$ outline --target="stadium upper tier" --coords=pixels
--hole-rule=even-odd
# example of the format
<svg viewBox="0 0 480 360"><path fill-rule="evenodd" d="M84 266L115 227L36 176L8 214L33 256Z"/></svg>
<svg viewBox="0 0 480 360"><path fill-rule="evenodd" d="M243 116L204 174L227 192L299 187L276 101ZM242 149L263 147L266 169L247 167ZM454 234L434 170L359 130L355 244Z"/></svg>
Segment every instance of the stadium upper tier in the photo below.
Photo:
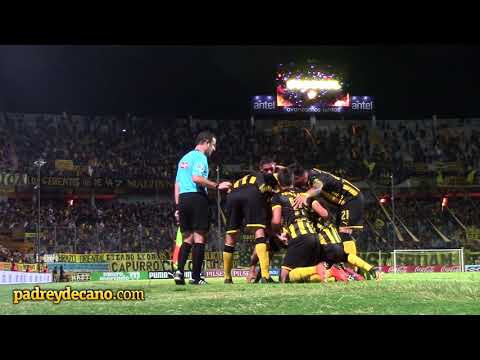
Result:
<svg viewBox="0 0 480 360"><path fill-rule="evenodd" d="M393 170L398 178L404 178L423 167L428 171L428 164L439 162L448 164L445 170L452 169L459 175L466 175L472 169L479 168L480 154L480 121L475 119L399 121L367 120L352 121L270 120L236 120L160 119L151 117L123 116L98 116L26 114L1 113L0 118L0 171L6 171L36 175L35 160L41 157L48 160L41 173L45 176L83 176L126 178L159 179L172 180L176 171L176 157L194 146L192 141L199 130L208 127L217 134L219 147L210 162L214 168L219 163L222 167L222 176L227 176L236 170L253 167L263 155L273 156L278 163L287 164L297 161L307 166L320 166L335 170L350 178L358 179L368 177L372 171ZM434 168L432 172L437 176L438 169Z"/></svg>

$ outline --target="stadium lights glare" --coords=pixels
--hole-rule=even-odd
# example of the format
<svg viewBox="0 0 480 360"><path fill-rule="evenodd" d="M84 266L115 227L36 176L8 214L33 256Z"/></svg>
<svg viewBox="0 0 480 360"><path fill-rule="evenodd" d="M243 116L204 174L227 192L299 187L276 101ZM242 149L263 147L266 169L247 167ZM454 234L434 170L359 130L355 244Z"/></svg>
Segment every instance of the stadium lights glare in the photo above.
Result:
<svg viewBox="0 0 480 360"><path fill-rule="evenodd" d="M309 99L312 99L316 97L317 96L317 92L313 90L309 90L311 91L308 91L307 95Z"/></svg>
<svg viewBox="0 0 480 360"><path fill-rule="evenodd" d="M299 80L296 79L292 80L288 80L286 83L287 88L291 90L315 90L313 89L320 90L340 90L342 85L336 80Z"/></svg>

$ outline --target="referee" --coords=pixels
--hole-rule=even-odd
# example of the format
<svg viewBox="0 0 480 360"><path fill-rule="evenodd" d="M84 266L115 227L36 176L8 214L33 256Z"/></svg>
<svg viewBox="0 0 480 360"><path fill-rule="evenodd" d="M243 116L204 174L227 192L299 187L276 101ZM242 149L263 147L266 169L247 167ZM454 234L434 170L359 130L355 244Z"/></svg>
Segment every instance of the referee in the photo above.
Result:
<svg viewBox="0 0 480 360"><path fill-rule="evenodd" d="M231 186L230 182L217 183L208 180L209 171L207 158L216 150L216 137L210 131L203 131L196 137L196 147L181 158L178 164L174 193L176 209L175 216L180 225L183 238L183 243L179 252L178 269L175 273L174 280L177 285L185 285L184 268L193 246L192 257L192 279L190 283L194 285L203 285L208 283L200 276L205 252L205 244L209 227L209 205L206 188L224 190L228 190Z"/></svg>

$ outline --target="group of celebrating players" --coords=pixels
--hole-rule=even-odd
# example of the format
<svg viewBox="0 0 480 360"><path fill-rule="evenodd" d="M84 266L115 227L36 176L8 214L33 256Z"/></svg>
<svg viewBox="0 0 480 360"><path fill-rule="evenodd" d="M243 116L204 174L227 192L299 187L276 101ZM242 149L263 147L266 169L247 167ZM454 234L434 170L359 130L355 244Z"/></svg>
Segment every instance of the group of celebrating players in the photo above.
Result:
<svg viewBox="0 0 480 360"><path fill-rule="evenodd" d="M255 244L250 271L247 281L265 283L274 282L269 273L269 267L272 254L282 248L287 250L282 264L280 278L280 282L317 282L380 279L382 273L358 256L352 232L363 229L363 195L357 187L347 180L318 169L305 170L300 164L293 164L287 167L276 165L273 160L264 157L259 165L259 170L251 173L234 182L227 196L226 205L227 228L223 255L224 265L224 283L232 283L233 254L238 234L243 226L254 234ZM256 273L256 262L260 264L260 272Z"/></svg>
<svg viewBox="0 0 480 360"><path fill-rule="evenodd" d="M179 251L178 266L174 276L175 284L185 285L184 272L185 263L192 251L192 277L191 284L200 285L208 283L200 276L209 226L207 189L228 191L226 202L226 231L223 255L224 267L224 283L232 284L233 255L239 232L244 228L254 234L255 244L248 282L257 281L263 283L275 282L270 275L269 268L273 252L286 248L280 275L280 282L316 282L379 279L382 273L358 256L353 233L363 229L363 216L364 200L361 191L349 181L319 169L306 170L299 164L284 166L277 165L272 159L263 158L258 169L232 183L228 181L218 183L208 180L208 157L217 149L216 137L206 130L197 136L195 148L179 160L174 192L176 209L175 216L184 238ZM259 263L260 271L256 272L256 263Z"/></svg>

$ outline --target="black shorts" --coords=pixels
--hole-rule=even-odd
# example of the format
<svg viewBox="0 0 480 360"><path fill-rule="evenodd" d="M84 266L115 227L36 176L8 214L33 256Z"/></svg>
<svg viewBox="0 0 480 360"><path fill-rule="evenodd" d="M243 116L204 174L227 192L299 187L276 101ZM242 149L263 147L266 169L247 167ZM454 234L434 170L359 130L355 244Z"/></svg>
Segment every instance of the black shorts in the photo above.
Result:
<svg viewBox="0 0 480 360"><path fill-rule="evenodd" d="M209 231L210 217L209 201L206 194L197 192L190 193L184 193L179 195L179 204L180 226L182 232L205 231Z"/></svg>
<svg viewBox="0 0 480 360"><path fill-rule="evenodd" d="M257 187L252 185L235 189L227 195L226 207L227 227L227 233L236 233L242 228L244 220L247 228L257 227L258 228L266 228L267 222L267 204L264 195L259 191Z"/></svg>
<svg viewBox="0 0 480 360"><path fill-rule="evenodd" d="M359 195L349 200L344 205L340 207L337 213L336 222L337 227L349 227L355 229L362 230L364 222L364 199L361 193Z"/></svg>
<svg viewBox="0 0 480 360"><path fill-rule="evenodd" d="M330 266L334 264L347 261L348 256L345 252L342 244L327 244L325 245L321 245L322 250L321 261L325 261Z"/></svg>
<svg viewBox="0 0 480 360"><path fill-rule="evenodd" d="M283 260L282 266L290 269L315 265L321 261L321 246L317 237L313 234L305 234L307 235L302 235L294 239L290 239L288 245L286 254Z"/></svg>

